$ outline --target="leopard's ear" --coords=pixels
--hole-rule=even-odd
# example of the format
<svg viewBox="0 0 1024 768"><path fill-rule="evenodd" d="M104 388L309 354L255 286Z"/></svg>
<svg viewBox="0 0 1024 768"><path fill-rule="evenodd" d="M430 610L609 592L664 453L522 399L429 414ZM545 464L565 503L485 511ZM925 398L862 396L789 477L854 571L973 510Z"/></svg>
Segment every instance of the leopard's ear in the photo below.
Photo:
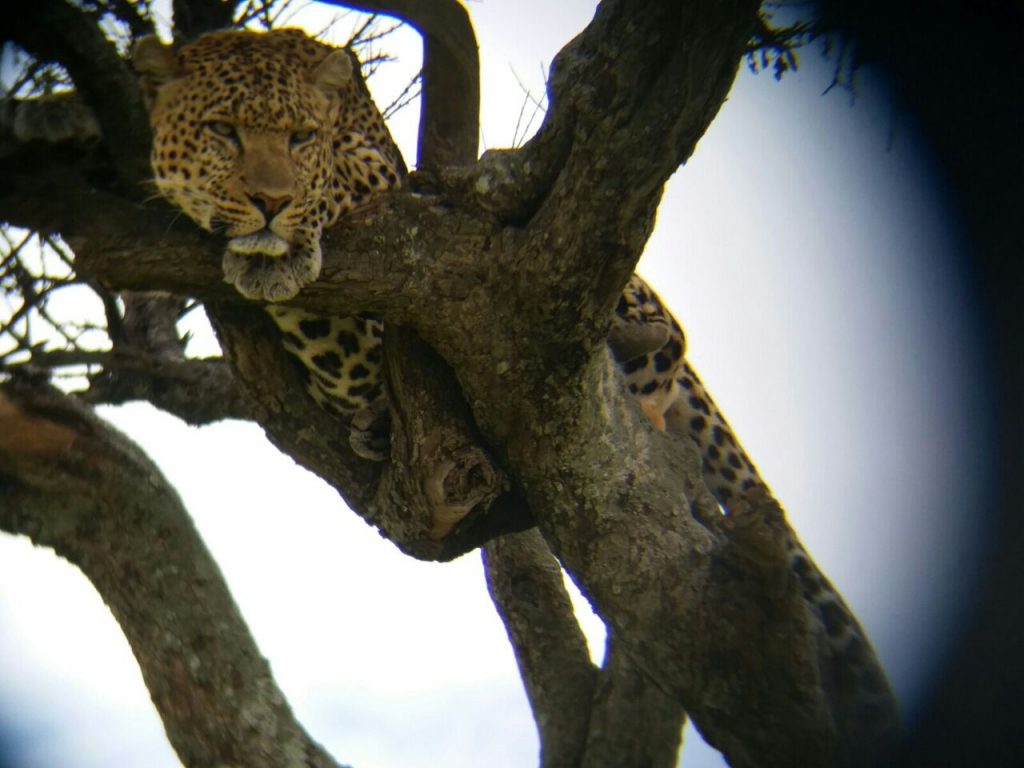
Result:
<svg viewBox="0 0 1024 768"><path fill-rule="evenodd" d="M334 50L320 62L311 73L309 78L311 83L320 89L329 96L333 96L352 81L353 73L353 62L351 54L343 49Z"/></svg>
<svg viewBox="0 0 1024 768"><path fill-rule="evenodd" d="M140 76L140 81L147 107L152 106L159 88L183 75L174 46L164 44L154 35L148 35L138 40L134 47L132 58L133 65Z"/></svg>

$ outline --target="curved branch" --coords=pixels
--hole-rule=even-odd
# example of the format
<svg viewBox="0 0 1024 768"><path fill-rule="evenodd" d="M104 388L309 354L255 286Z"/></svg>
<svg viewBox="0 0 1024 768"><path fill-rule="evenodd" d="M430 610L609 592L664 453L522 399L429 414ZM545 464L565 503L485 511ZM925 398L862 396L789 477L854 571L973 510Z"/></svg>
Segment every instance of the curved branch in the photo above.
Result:
<svg viewBox="0 0 1024 768"><path fill-rule="evenodd" d="M320 768L337 768L337 763L305 733L292 714L230 596L219 571L173 489L138 448L69 397L54 390L0 386L0 529L29 537L36 545L49 547L81 569L104 599L129 641L172 745L185 766L242 765L263 768L298 765Z"/></svg>
<svg viewBox="0 0 1024 768"><path fill-rule="evenodd" d="M396 17L408 23L420 32L423 40L423 74L422 105L419 132L417 166L420 170L472 164L477 159L479 130L480 88L478 48L474 31L465 8L455 0L321 0L327 3Z"/></svg>
<svg viewBox="0 0 1024 768"><path fill-rule="evenodd" d="M131 197L141 197L143 182L151 176L148 160L150 138L148 124L136 78L113 45L88 15L62 0L40 0L22 7L17 23L6 24L6 36L40 60L59 62L66 68L83 100L94 112L102 130L104 146L125 192Z"/></svg>

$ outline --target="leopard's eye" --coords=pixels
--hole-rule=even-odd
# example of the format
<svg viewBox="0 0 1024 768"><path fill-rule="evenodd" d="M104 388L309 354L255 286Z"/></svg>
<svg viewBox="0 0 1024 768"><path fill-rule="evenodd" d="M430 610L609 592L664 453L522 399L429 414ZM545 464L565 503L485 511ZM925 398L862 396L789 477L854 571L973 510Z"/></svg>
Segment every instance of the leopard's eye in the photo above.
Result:
<svg viewBox="0 0 1024 768"><path fill-rule="evenodd" d="M215 121L206 122L205 127L213 133L221 137L233 140L237 140L237 133L235 128L232 124L225 121Z"/></svg>
<svg viewBox="0 0 1024 768"><path fill-rule="evenodd" d="M293 132L290 137L290 144L294 147L303 145L313 140L318 132L314 129L310 128Z"/></svg>

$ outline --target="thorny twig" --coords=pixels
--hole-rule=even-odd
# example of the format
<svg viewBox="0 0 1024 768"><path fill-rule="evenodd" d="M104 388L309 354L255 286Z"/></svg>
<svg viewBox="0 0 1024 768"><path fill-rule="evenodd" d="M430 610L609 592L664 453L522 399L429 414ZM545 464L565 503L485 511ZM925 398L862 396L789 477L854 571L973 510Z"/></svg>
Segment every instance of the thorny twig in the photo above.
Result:
<svg viewBox="0 0 1024 768"><path fill-rule="evenodd" d="M544 114L547 108L544 103L546 97L542 100L538 100L520 78L514 68L511 68L512 74L524 95L517 118L511 146L515 148L520 146L525 140L538 114ZM521 125L526 108L531 103L535 106L525 125ZM540 72L544 78L543 65Z"/></svg>

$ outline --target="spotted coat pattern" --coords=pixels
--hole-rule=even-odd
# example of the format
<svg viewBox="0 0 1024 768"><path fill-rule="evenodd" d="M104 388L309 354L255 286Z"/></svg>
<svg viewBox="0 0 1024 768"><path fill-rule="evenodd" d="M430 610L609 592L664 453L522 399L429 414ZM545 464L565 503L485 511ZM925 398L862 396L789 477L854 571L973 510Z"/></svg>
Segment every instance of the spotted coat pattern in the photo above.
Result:
<svg viewBox="0 0 1024 768"><path fill-rule="evenodd" d="M629 390L653 425L660 430L689 435L701 452L704 481L726 514L737 501L756 488L768 489L718 408L685 358L686 345L683 330L655 293L638 275L632 276L616 307L609 342ZM822 627L830 650L831 663L824 671L827 686L859 691L856 704L868 712L853 714L870 720L872 706L887 707L890 700L889 684L879 672L869 640L851 610L812 559L792 531L786 541L790 568ZM645 337L640 352L621 340Z"/></svg>
<svg viewBox="0 0 1024 768"><path fill-rule="evenodd" d="M327 317L304 311L270 305L268 311L282 332L282 343L299 363L297 368L311 396L322 407L337 416L347 418L383 397L382 348L383 323L371 316Z"/></svg>

